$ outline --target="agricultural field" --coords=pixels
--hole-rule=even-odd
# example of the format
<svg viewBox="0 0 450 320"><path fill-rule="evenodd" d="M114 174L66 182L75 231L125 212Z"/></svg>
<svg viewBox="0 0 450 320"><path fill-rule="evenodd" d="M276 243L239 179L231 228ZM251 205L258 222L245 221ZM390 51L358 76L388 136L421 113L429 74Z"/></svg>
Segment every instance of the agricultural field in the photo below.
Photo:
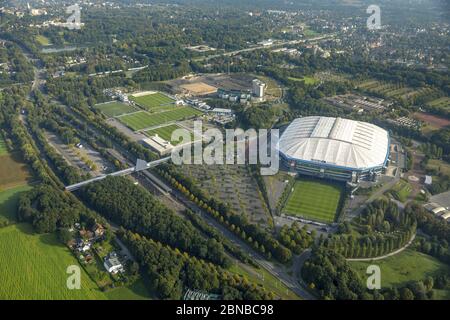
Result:
<svg viewBox="0 0 450 320"><path fill-rule="evenodd" d="M109 102L95 105L94 107L97 111L98 110L108 117L114 117L129 113L131 113L136 111L138 110L130 105L118 102L114 102Z"/></svg>
<svg viewBox="0 0 450 320"><path fill-rule="evenodd" d="M401 84L382 81L374 80L369 80L359 83L358 88L387 98L396 99L400 99L408 101L412 101L416 98L420 96L424 96L429 95L436 91L433 89L424 87L420 88L413 88L405 86Z"/></svg>
<svg viewBox="0 0 450 320"><path fill-rule="evenodd" d="M81 268L81 290L69 290L66 284L68 275L66 271L68 266L74 265L78 266L78 262L66 247L60 244L54 234L37 235L33 233L32 226L28 224L15 224L0 229L0 259L2 267L0 271L0 282L2 286L0 292L0 299L40 299L47 300L52 299L56 300L71 299L108 299Z"/></svg>
<svg viewBox="0 0 450 320"><path fill-rule="evenodd" d="M382 260L374 261L381 268L381 286L385 288L405 285L411 281L417 281L424 280L428 276L434 276L442 274L450 274L450 267L435 258L411 249L407 249L402 252L394 256ZM360 275L361 279L367 279L366 269L370 265L375 263L369 261L367 262L349 262L350 266ZM441 295L446 294L448 298L449 290L443 290L444 292L440 292Z"/></svg>
<svg viewBox="0 0 450 320"><path fill-rule="evenodd" d="M285 205L282 212L288 215L291 215L326 223L331 223L335 221L336 215L342 195L342 186L338 184L329 182L303 178L303 177L296 181Z"/></svg>
<svg viewBox="0 0 450 320"><path fill-rule="evenodd" d="M412 191L412 187L407 181L403 180L399 180L392 188L392 189L388 191L395 199L401 202L406 202L408 198Z"/></svg>
<svg viewBox="0 0 450 320"><path fill-rule="evenodd" d="M125 115L117 117L120 121L133 130L137 131L142 129L149 128L163 124L181 120L193 117L202 114L201 112L197 110L190 107L178 107L170 111L161 112L152 114L144 111L139 112L128 115Z"/></svg>
<svg viewBox="0 0 450 320"><path fill-rule="evenodd" d="M140 96L136 96L130 95L130 99L142 107L146 109L151 112L163 111L164 110L169 110L174 107L175 100L159 92L154 92L156 93L152 93L145 95Z"/></svg>
<svg viewBox="0 0 450 320"><path fill-rule="evenodd" d="M199 188L200 188L209 196L229 205L233 211L239 214L245 214L251 223L259 224L264 228L271 224L271 217L264 199L254 178L249 172L247 167L243 165L185 165L180 168L184 174L191 178Z"/></svg>
<svg viewBox="0 0 450 320"><path fill-rule="evenodd" d="M440 98L427 103L427 105L431 106L432 107L437 107L443 109L450 110L450 98L448 97L442 97Z"/></svg>

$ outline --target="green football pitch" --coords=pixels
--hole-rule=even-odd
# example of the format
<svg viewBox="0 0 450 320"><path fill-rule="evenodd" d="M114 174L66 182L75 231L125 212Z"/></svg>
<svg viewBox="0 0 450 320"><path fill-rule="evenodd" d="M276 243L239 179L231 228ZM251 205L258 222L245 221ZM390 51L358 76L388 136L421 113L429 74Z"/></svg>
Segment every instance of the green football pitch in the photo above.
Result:
<svg viewBox="0 0 450 320"><path fill-rule="evenodd" d="M149 111L153 112L165 110L172 108L174 105L175 100L174 100L167 96L161 93L154 93L146 95L137 97L133 96L130 96L130 99L134 101L139 105L143 107Z"/></svg>
<svg viewBox="0 0 450 320"><path fill-rule="evenodd" d="M284 208L283 212L287 214L317 221L328 223L332 223L335 219L336 214L342 194L342 186L330 182L306 179L303 179L296 181L291 192Z"/></svg>
<svg viewBox="0 0 450 320"><path fill-rule="evenodd" d="M201 114L201 112L197 110L190 107L177 107L172 110L163 112L155 113L152 114L144 111L118 117L119 120L129 127L134 130L139 130L171 122L189 118Z"/></svg>
<svg viewBox="0 0 450 320"><path fill-rule="evenodd" d="M178 145L183 140L175 141L171 140L172 134L174 130L178 129L182 128L181 127L175 124L171 124L171 125L160 127L153 129L145 131L146 136L153 136L156 134L163 139L167 141L170 141L172 145ZM194 135L193 133L190 129L189 132L191 137L191 141L195 140L194 139Z"/></svg>
<svg viewBox="0 0 450 320"><path fill-rule="evenodd" d="M137 111L138 110L129 105L123 103L117 102L108 102L110 103L106 103L95 105L94 108L100 111L108 117L113 117Z"/></svg>

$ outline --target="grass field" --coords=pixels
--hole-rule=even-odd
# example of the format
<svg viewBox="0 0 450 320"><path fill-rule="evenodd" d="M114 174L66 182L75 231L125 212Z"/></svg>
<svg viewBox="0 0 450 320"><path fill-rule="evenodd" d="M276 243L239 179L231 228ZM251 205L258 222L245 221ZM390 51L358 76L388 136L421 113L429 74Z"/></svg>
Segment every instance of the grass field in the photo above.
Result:
<svg viewBox="0 0 450 320"><path fill-rule="evenodd" d="M117 288L108 291L104 294L111 300L148 300L152 298L152 296L145 286L143 280L139 279L130 285Z"/></svg>
<svg viewBox="0 0 450 320"><path fill-rule="evenodd" d="M289 215L297 216L326 223L330 223L334 221L342 193L342 187L337 184L321 181L301 178L301 179L295 182L293 189L289 197L283 210L283 212Z"/></svg>
<svg viewBox="0 0 450 320"><path fill-rule="evenodd" d="M3 190L20 186L22 186L30 182L31 176L26 166L23 162L18 152L9 153L7 149L4 140L0 135L0 192Z"/></svg>
<svg viewBox="0 0 450 320"><path fill-rule="evenodd" d="M178 107L173 110L151 114L144 111L118 117L119 120L129 127L134 130L139 130L159 125L192 117L201 114L201 112L197 110L190 107Z"/></svg>
<svg viewBox="0 0 450 320"><path fill-rule="evenodd" d="M244 277L249 280L256 283L260 286L264 287L268 291L272 291L279 297L284 300L299 300L300 298L293 292L289 289L275 277L264 269L255 269L248 266L244 266L236 263L228 270L233 273Z"/></svg>
<svg viewBox="0 0 450 320"><path fill-rule="evenodd" d="M119 116L123 114L129 113L137 111L138 110L129 105L123 103L117 102L108 102L110 103L106 103L95 105L94 108L100 111L108 117L112 117Z"/></svg>
<svg viewBox="0 0 450 320"><path fill-rule="evenodd" d="M150 94L136 97L137 96L130 96L130 99L134 101L139 105L152 112L165 110L170 109L176 101L161 93L154 93Z"/></svg>
<svg viewBox="0 0 450 320"><path fill-rule="evenodd" d="M412 187L411 186L407 181L403 180L399 180L392 188L390 192L394 198L402 202L405 202L408 198L412 191Z"/></svg>
<svg viewBox="0 0 450 320"><path fill-rule="evenodd" d="M411 281L416 281L423 280L428 276L432 276L440 274L450 274L450 267L430 256L410 249L408 249L394 256L382 260L371 262L349 262L351 267L358 272L362 279L367 279L366 270L369 265L374 264L379 265L381 272L381 287L390 287L403 285ZM441 292L441 296L446 294ZM447 290L446 295L450 294Z"/></svg>
<svg viewBox="0 0 450 320"><path fill-rule="evenodd" d="M0 229L0 279L1 286L0 299L55 299L59 300L66 299L103 299L107 298L81 268L81 290L69 290L66 285L68 275L66 271L69 265L79 265L69 250L58 242L54 234L37 235L33 234L31 225L25 224L16 224Z"/></svg>
<svg viewBox="0 0 450 320"><path fill-rule="evenodd" d="M18 153L11 154L7 154L0 156L0 190L11 188L22 185L26 184L30 181L31 177L25 165L21 160Z"/></svg>
<svg viewBox="0 0 450 320"><path fill-rule="evenodd" d="M171 140L172 132L177 129L181 128L181 127L175 124L170 124L172 125L165 126L150 130L145 131L145 133L149 136L153 136L156 134L163 139L167 141L169 141L174 145L176 145L180 142L176 142Z"/></svg>
<svg viewBox="0 0 450 320"><path fill-rule="evenodd" d="M37 34L36 39L40 45L44 46L48 46L51 45L50 40L46 37L42 35L38 35Z"/></svg>
<svg viewBox="0 0 450 320"><path fill-rule="evenodd" d="M436 170L437 172L441 172L445 174L450 175L450 164L445 162L441 160L434 159L430 159L427 164L427 168Z"/></svg>
<svg viewBox="0 0 450 320"><path fill-rule="evenodd" d="M31 189L31 187L27 185L17 187L8 189L0 192L0 219L2 217L6 219L11 223L16 222L17 203L20 195L27 190Z"/></svg>
<svg viewBox="0 0 450 320"><path fill-rule="evenodd" d="M317 83L319 81L313 77L309 76L305 76L302 78L289 77L288 79L292 81L295 81L300 82L298 81L303 81L308 85L313 85Z"/></svg>

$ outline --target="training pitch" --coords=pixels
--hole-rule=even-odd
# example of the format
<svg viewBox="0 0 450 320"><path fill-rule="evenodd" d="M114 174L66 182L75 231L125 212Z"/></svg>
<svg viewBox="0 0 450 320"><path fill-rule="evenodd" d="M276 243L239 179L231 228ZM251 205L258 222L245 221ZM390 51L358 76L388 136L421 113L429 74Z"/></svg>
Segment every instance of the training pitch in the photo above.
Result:
<svg viewBox="0 0 450 320"><path fill-rule="evenodd" d="M301 178L301 180L296 181L283 210L284 213L288 215L296 216L326 223L330 223L334 222L342 194L342 188L339 184L323 181Z"/></svg>
<svg viewBox="0 0 450 320"><path fill-rule="evenodd" d="M123 103L117 102L110 102L106 103L100 104L94 106L94 108L100 111L108 117L113 117L137 111L138 110L129 105Z"/></svg>
<svg viewBox="0 0 450 320"><path fill-rule="evenodd" d="M161 93L152 93L147 95L137 96L130 96L130 99L137 103L137 104L151 112L161 111L169 109L174 106L175 100Z"/></svg>
<svg viewBox="0 0 450 320"><path fill-rule="evenodd" d="M150 113L144 111L118 117L119 120L132 129L136 131L176 121L193 117L201 114L201 112L197 110L190 107L177 107L172 110L168 111L150 114Z"/></svg>

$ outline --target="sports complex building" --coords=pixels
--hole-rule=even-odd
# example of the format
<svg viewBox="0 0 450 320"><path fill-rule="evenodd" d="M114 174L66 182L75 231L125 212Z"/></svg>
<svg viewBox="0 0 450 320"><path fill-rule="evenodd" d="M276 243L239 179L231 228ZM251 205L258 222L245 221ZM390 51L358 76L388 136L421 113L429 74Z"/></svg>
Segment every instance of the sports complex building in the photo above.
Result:
<svg viewBox="0 0 450 320"><path fill-rule="evenodd" d="M382 172L388 162L390 138L387 131L373 124L341 118L312 116L296 119L288 126L281 136L278 147L283 164L296 172L307 175L330 179L357 183L361 180L370 180L375 181Z"/></svg>

